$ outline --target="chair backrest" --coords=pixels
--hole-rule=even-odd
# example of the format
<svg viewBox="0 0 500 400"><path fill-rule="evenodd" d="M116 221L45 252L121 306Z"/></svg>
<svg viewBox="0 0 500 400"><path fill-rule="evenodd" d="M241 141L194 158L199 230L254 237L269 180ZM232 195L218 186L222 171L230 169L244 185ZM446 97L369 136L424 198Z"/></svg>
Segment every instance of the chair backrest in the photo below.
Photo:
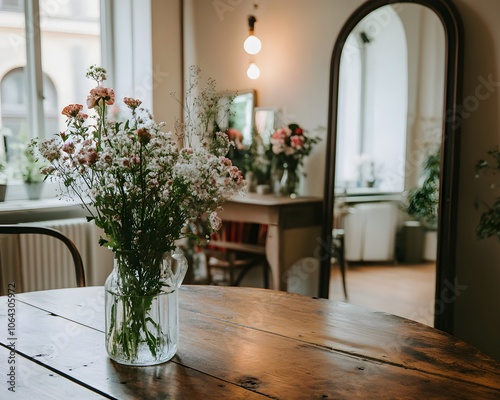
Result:
<svg viewBox="0 0 500 400"><path fill-rule="evenodd" d="M60 240L66 245L70 252L74 263L76 278L76 285L79 287L83 287L86 285L85 280L85 275L83 263L80 253L74 243L67 237L59 231L51 228L46 227L29 225L1 224L0 227L0 234L9 234L13 235L26 234L38 234L50 236Z"/></svg>

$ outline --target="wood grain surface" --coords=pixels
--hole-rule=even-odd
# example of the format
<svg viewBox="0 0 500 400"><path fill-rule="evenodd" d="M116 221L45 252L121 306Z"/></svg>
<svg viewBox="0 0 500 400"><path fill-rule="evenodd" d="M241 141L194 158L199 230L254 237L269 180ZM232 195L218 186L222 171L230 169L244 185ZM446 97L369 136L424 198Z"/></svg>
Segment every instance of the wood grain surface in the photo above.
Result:
<svg viewBox="0 0 500 400"><path fill-rule="evenodd" d="M459 339L424 325L388 314L377 312L343 303L262 289L207 286L183 286L180 290L180 344L177 353L170 362L151 367L133 367L119 365L108 358L104 347L103 288L95 287L35 292L18 295L16 313L18 319L17 360L33 371L33 379L26 381L19 380L18 393L26 394L26 398L57 398L178 399L419 399L500 399L500 365ZM42 389L55 390L56 396L31 396ZM0 313L0 326L6 326L6 313L3 307ZM0 357L9 350L1 347Z"/></svg>

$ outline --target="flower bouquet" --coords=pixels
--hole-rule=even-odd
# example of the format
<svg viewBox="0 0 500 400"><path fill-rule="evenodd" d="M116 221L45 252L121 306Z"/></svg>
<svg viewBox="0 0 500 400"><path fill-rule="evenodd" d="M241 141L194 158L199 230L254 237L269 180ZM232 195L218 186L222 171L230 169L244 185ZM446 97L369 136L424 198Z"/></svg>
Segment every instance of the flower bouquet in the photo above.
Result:
<svg viewBox="0 0 500 400"><path fill-rule="evenodd" d="M282 127L276 130L272 136L270 142L273 155L273 163L274 167L278 172L279 183L278 188L274 190L283 195L296 195L298 189L299 179L299 169L303 164L304 158L309 155L314 144L318 142L320 138L309 136L298 124L292 123L286 127Z"/></svg>
<svg viewBox="0 0 500 400"><path fill-rule="evenodd" d="M178 142L193 143L191 133L197 131L186 126L176 135L162 130L164 124L157 124L150 113L142 107L140 100L126 97L123 101L130 115L123 121L109 120L107 108L115 103L114 89L103 87L106 72L103 68L92 66L86 74L98 84L87 97L87 107L96 113L92 117L85 113L81 104L70 104L61 111L67 118L67 129L51 138L40 143L38 147L41 155L50 165L41 172L61 182L62 194L78 199L96 225L104 230L105 237L100 239L100 244L111 249L115 255L115 265L112 273L106 282L106 343L108 353L112 359L125 364L144 365L166 361L174 355L177 347L177 289L181 283L187 268L186 260L176 247L176 241L186 235L186 224L208 214L211 227L216 231L222 223L217 213L223 202L236 192L244 190L245 183L239 170L225 156L230 144L223 134L217 136L217 146L201 141L198 147L179 147Z"/></svg>

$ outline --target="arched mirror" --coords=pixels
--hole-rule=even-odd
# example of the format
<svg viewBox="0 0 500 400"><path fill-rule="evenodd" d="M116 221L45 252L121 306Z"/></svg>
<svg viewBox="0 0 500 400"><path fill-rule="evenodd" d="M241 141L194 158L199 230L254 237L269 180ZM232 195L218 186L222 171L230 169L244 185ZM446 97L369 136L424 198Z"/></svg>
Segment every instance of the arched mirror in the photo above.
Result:
<svg viewBox="0 0 500 400"><path fill-rule="evenodd" d="M331 63L329 115L325 182L323 240L331 244L335 208L339 194L399 195L418 184L422 159L435 152L439 158L439 181L437 226L435 327L451 333L453 326L453 303L446 294L455 282L455 238L456 234L458 157L460 124L458 109L461 87L462 27L457 11L451 2L446 0L414 0L410 1L370 0L360 7L352 14L342 29L335 44ZM321 262L320 296L327 298L329 289L330 262L327 250Z"/></svg>

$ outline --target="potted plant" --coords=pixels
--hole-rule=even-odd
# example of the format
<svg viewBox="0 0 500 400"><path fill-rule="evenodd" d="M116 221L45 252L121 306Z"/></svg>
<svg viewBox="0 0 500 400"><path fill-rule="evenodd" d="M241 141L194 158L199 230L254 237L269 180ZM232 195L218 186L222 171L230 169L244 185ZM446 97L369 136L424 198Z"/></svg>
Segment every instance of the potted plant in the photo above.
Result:
<svg viewBox="0 0 500 400"><path fill-rule="evenodd" d="M438 214L439 190L440 162L440 149L439 147L433 152L429 153L423 164L423 171L421 179L421 185L408 191L406 196L406 200L402 205L402 209L412 218L419 223L418 227L421 232L422 237L419 244L418 245L434 248L433 244L436 240L436 234ZM424 250L421 246L422 250L417 250L419 255L425 254L425 259L434 259L435 255L435 251L431 251ZM417 238L414 242L419 242Z"/></svg>
<svg viewBox="0 0 500 400"><path fill-rule="evenodd" d="M23 179L29 200L35 200L40 199L43 188L44 175L40 172L43 165L35 154L34 151L34 141L31 145L30 143L23 152L23 157L21 167L22 181Z"/></svg>
<svg viewBox="0 0 500 400"><path fill-rule="evenodd" d="M479 222L476 228L476 235L478 239L483 239L496 236L500 242L500 196L497 196L491 205L481 200L481 204L487 209L481 214ZM476 171L476 178L478 178L482 175L488 174L495 175L500 169L500 151L498 149L490 150L487 154L493 159L492 163L486 160L479 160L475 167ZM500 182L495 182L490 185L490 188L497 191L500 186ZM479 208L480 204L479 200L476 200L475 205L477 210Z"/></svg>

